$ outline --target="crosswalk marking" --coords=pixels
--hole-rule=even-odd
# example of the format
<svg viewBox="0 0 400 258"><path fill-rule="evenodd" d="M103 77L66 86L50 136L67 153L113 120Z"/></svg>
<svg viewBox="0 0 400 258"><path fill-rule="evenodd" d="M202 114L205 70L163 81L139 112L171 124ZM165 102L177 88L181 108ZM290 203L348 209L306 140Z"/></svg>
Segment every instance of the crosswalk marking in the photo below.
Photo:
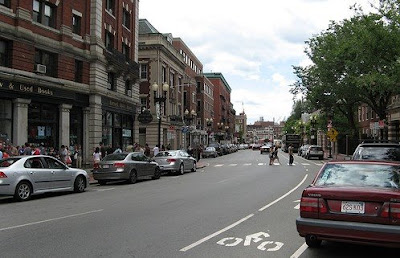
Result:
<svg viewBox="0 0 400 258"><path fill-rule="evenodd" d="M300 163L304 166L309 166L311 164L307 163Z"/></svg>
<svg viewBox="0 0 400 258"><path fill-rule="evenodd" d="M259 166L265 165L267 163L258 163Z"/></svg>
<svg viewBox="0 0 400 258"><path fill-rule="evenodd" d="M229 166L237 166L239 164L229 164Z"/></svg>

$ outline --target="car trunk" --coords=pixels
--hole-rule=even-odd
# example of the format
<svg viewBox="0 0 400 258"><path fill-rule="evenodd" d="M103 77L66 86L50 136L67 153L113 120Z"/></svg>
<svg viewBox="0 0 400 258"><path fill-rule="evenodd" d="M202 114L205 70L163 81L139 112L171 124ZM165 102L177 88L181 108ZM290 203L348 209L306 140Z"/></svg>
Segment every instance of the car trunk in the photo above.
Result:
<svg viewBox="0 0 400 258"><path fill-rule="evenodd" d="M302 196L311 199L318 198L318 206L325 206L322 213L320 208L318 214L318 215L306 212L301 215L307 217L312 217L321 219L347 221L384 224L393 224L400 225L400 220L396 219L389 215L385 216L387 211L394 211L400 207L400 193L399 189L372 188L354 187L313 187L305 190Z"/></svg>

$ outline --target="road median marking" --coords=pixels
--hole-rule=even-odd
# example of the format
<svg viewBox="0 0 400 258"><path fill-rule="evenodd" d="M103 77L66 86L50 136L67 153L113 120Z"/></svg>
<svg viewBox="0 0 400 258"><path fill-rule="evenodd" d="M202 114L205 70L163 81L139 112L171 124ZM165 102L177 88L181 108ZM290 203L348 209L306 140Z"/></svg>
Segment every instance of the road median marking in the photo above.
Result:
<svg viewBox="0 0 400 258"><path fill-rule="evenodd" d="M50 219L34 222L24 224L20 225L13 226L4 228L0 228L0 232L3 231L19 228L30 226L47 222L50 222L59 220L69 218L86 215L93 213L100 212L104 210L105 209L101 209L99 210L95 210L82 213L69 215L61 217Z"/></svg>

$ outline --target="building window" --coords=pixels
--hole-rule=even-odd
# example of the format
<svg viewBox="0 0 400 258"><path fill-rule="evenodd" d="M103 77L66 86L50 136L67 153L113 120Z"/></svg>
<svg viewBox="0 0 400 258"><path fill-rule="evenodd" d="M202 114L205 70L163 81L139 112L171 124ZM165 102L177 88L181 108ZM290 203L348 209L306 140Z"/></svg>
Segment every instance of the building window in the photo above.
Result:
<svg viewBox="0 0 400 258"><path fill-rule="evenodd" d="M77 15L74 14L73 17L73 33L78 34L76 35L81 35L81 17Z"/></svg>
<svg viewBox="0 0 400 258"><path fill-rule="evenodd" d="M162 76L161 74L162 79L162 83L167 82L167 80L166 75L167 77L166 67L162 67Z"/></svg>
<svg viewBox="0 0 400 258"><path fill-rule="evenodd" d="M0 0L0 5L7 6L5 7L10 7L10 0Z"/></svg>
<svg viewBox="0 0 400 258"><path fill-rule="evenodd" d="M114 35L110 32L106 30L105 33L105 45L107 49L111 49L114 48Z"/></svg>
<svg viewBox="0 0 400 258"><path fill-rule="evenodd" d="M116 86L115 88L115 74L111 72L108 73L107 85L107 89L111 90L115 90Z"/></svg>
<svg viewBox="0 0 400 258"><path fill-rule="evenodd" d="M122 43L122 52L126 59L129 60L130 58L130 49L128 45L124 43Z"/></svg>
<svg viewBox="0 0 400 258"><path fill-rule="evenodd" d="M48 52L40 49L36 49L35 52L35 65L43 65L46 67L46 71L45 74L49 76L56 77L57 75L57 55L53 53Z"/></svg>
<svg viewBox="0 0 400 258"><path fill-rule="evenodd" d="M34 21L45 25L51 27L55 28L55 21L56 7L53 5L47 2L41 0L41 1L37 0L33 0L33 19Z"/></svg>
<svg viewBox="0 0 400 258"><path fill-rule="evenodd" d="M109 13L110 12L113 16L114 14L115 5L114 0L106 0L106 9Z"/></svg>
<svg viewBox="0 0 400 258"><path fill-rule="evenodd" d="M0 66L10 67L11 61L10 63L11 51L11 43L8 41L0 39Z"/></svg>
<svg viewBox="0 0 400 258"><path fill-rule="evenodd" d="M77 82L82 83L83 67L83 62L79 60L75 60L75 82Z"/></svg>
<svg viewBox="0 0 400 258"><path fill-rule="evenodd" d="M140 64L140 79L147 79L148 75L148 68L147 64Z"/></svg>
<svg viewBox="0 0 400 258"><path fill-rule="evenodd" d="M125 85L125 92L127 96L132 97L132 85L130 80L126 80Z"/></svg>
<svg viewBox="0 0 400 258"><path fill-rule="evenodd" d="M124 9L123 10L123 25L128 29L130 29L130 12Z"/></svg>

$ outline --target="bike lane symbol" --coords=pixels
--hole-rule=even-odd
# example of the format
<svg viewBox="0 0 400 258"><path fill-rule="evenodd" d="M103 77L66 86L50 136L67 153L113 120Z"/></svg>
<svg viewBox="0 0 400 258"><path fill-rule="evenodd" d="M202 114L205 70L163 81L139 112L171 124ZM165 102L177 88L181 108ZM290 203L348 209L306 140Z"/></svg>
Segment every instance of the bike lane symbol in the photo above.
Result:
<svg viewBox="0 0 400 258"><path fill-rule="evenodd" d="M224 246L230 247L239 245L240 244L244 241L244 246L249 246L253 242L258 244L261 240L262 242L256 248L262 251L277 251L285 244L281 242L269 241L263 241L270 237L271 236L267 233L263 232L259 232L249 235L246 236L245 239L234 237L230 237L224 238L218 241L217 244Z"/></svg>

